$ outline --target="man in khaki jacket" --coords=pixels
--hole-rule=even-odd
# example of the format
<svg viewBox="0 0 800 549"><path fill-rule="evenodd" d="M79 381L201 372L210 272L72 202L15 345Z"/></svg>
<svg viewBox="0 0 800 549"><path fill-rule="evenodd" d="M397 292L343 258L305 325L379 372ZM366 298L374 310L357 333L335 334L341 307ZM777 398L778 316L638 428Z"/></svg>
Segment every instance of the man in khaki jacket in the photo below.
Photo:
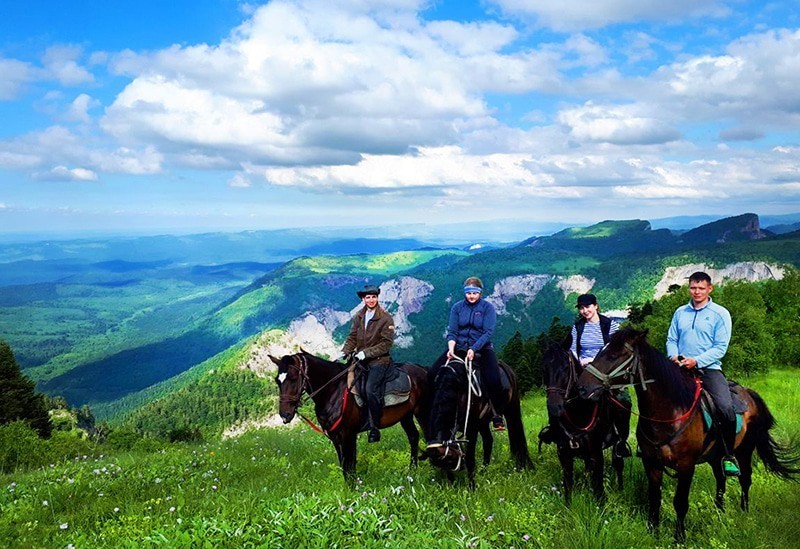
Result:
<svg viewBox="0 0 800 549"><path fill-rule="evenodd" d="M368 442L376 442L380 440L380 421L383 405L385 380L392 364L390 353L395 334L395 328L392 316L377 303L380 289L375 286L369 285L356 293L364 301L364 307L355 314L351 330L344 344L342 351L345 356L354 353L354 357L362 362L368 369L366 387L370 427Z"/></svg>

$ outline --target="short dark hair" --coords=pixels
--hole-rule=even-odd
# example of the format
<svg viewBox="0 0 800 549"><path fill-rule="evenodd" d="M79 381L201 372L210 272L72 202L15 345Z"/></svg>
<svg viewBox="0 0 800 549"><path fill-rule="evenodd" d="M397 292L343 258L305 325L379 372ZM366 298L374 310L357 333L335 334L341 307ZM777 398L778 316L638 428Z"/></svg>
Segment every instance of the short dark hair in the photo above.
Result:
<svg viewBox="0 0 800 549"><path fill-rule="evenodd" d="M712 284L711 277L705 272L701 271L697 271L689 276L689 282L707 282L708 284Z"/></svg>

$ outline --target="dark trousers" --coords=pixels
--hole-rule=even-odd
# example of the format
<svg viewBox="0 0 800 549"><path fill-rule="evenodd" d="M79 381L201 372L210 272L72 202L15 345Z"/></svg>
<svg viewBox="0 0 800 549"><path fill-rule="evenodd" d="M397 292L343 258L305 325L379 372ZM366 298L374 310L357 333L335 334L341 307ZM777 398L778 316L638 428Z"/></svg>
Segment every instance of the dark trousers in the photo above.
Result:
<svg viewBox="0 0 800 549"><path fill-rule="evenodd" d="M380 425L380 420L382 413L384 401L385 383L389 370L392 366L376 364L372 364L368 368L366 384L367 402L369 416L370 428L377 429Z"/></svg>
<svg viewBox="0 0 800 549"><path fill-rule="evenodd" d="M700 369L701 376L704 388L709 393L717 408L717 418L719 422L722 437L725 448L725 454L732 455L734 449L736 433L736 416L733 401L727 379L720 370Z"/></svg>

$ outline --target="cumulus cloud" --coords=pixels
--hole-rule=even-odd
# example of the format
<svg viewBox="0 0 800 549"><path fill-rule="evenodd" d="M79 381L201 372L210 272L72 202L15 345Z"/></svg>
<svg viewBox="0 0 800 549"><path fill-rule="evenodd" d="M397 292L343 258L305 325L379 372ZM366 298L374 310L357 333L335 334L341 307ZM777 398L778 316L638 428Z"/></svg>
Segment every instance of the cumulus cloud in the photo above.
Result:
<svg viewBox="0 0 800 549"><path fill-rule="evenodd" d="M660 0L572 0L564 2L554 2L550 0L492 0L505 11L512 14L529 16L535 19L540 25L559 30L571 30L603 27L614 24L641 21L675 21L677 18L726 13L723 0L675 0L668 2Z"/></svg>
<svg viewBox="0 0 800 549"><path fill-rule="evenodd" d="M67 118L70 120L87 123L90 122L91 118L89 112L90 109L98 107L101 103L99 101L84 93L82 93L75 98L70 105L67 112Z"/></svg>
<svg viewBox="0 0 800 549"><path fill-rule="evenodd" d="M3 76L0 79L0 100L8 100L16 98L24 87L35 79L35 69L28 63L12 59L0 58L0 72Z"/></svg>
<svg viewBox="0 0 800 549"><path fill-rule="evenodd" d="M577 139L595 142L602 142L619 145L646 144L661 144L675 140L680 137L679 132L664 121L652 117L639 115L635 106L619 106L597 105L589 102L582 106L563 110L559 113L558 120L570 129L570 133Z"/></svg>
<svg viewBox="0 0 800 549"><path fill-rule="evenodd" d="M54 46L47 49L42 60L45 73L51 78L66 86L71 86L88 83L94 80L92 74L78 63L78 59L82 56L82 49L76 46Z"/></svg>
<svg viewBox="0 0 800 549"><path fill-rule="evenodd" d="M91 170L83 168L69 168L65 166L56 166L47 172L38 172L33 175L34 179L42 181L96 181L98 178L96 173Z"/></svg>

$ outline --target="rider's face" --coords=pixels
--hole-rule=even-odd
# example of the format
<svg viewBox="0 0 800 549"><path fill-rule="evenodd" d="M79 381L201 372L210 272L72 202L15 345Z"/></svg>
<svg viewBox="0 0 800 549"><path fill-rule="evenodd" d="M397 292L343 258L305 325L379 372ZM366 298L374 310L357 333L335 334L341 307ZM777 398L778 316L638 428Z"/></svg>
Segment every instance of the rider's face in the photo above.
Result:
<svg viewBox="0 0 800 549"><path fill-rule="evenodd" d="M596 317L598 316L598 304L590 304L588 305L583 305L578 308L579 313L588 321L592 321Z"/></svg>
<svg viewBox="0 0 800 549"><path fill-rule="evenodd" d="M470 303L474 303L478 301L480 299L481 293L476 291L465 292L465 297L466 301Z"/></svg>
<svg viewBox="0 0 800 549"><path fill-rule="evenodd" d="M364 296L363 300L366 305L369 309L373 309L377 306L378 302L378 296L376 295L371 294Z"/></svg>
<svg viewBox="0 0 800 549"><path fill-rule="evenodd" d="M709 284L706 280L701 281L690 281L689 288L692 300L695 305L703 305L708 299L710 294L713 289L713 285Z"/></svg>

